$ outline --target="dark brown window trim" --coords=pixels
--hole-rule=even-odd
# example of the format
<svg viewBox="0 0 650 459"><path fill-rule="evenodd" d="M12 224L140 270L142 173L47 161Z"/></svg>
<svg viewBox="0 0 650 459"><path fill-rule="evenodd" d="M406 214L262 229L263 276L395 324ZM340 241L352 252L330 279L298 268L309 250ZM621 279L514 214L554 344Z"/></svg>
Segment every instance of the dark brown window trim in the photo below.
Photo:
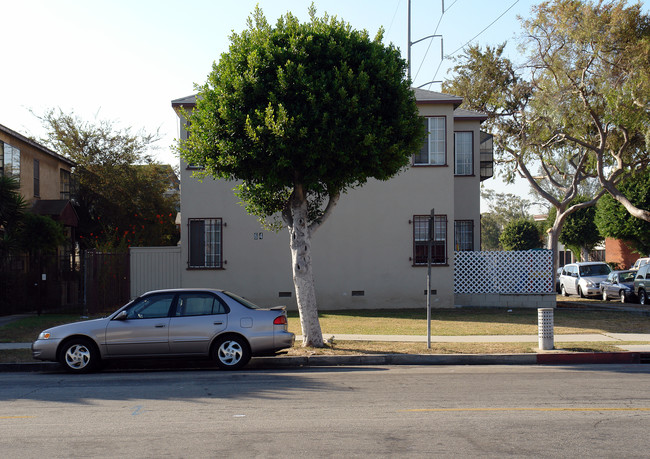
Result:
<svg viewBox="0 0 650 459"><path fill-rule="evenodd" d="M440 263L432 263L431 266L432 268L439 267L448 267L451 266L447 263L442 264ZM419 268L426 268L429 266L426 264L413 264L410 266L414 267Z"/></svg>
<svg viewBox="0 0 650 459"><path fill-rule="evenodd" d="M412 167L419 168L438 168L449 167L449 165L447 164L436 165L426 164L414 164L416 163L412 164Z"/></svg>
<svg viewBox="0 0 650 459"><path fill-rule="evenodd" d="M474 174L469 175L459 174L454 174L454 177L476 177L476 175Z"/></svg>

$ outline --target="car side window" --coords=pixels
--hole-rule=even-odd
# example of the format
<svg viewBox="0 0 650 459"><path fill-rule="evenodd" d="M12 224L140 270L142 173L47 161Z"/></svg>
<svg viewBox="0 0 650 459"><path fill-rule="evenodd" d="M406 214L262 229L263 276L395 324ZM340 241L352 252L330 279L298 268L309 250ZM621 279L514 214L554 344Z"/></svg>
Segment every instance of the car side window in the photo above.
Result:
<svg viewBox="0 0 650 459"><path fill-rule="evenodd" d="M218 298L211 294L199 292L200 293L189 293L179 295L178 303L175 314L176 317L194 316L218 314L222 314L226 313L225 307Z"/></svg>
<svg viewBox="0 0 650 459"><path fill-rule="evenodd" d="M158 318L167 317L174 298L174 293L167 293L165 294L160 294L150 295L139 300L134 303L126 309L127 315L127 319L135 319Z"/></svg>

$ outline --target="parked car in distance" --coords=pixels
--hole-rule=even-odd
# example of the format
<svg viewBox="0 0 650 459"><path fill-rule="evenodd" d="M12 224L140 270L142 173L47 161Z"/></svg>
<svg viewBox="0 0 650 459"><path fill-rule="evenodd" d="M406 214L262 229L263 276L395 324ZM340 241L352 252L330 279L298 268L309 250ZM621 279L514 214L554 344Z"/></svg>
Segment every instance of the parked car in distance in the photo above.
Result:
<svg viewBox="0 0 650 459"><path fill-rule="evenodd" d="M637 270L642 266L649 263L650 261L650 257L644 257L636 260L634 264L630 269L633 270Z"/></svg>
<svg viewBox="0 0 650 459"><path fill-rule="evenodd" d="M636 273L634 281L633 286L634 291L638 299L640 304L647 305L649 300L648 295L650 288L650 264L642 265Z"/></svg>
<svg viewBox="0 0 650 459"><path fill-rule="evenodd" d="M560 288L562 295L567 296L571 294L576 294L581 297L601 295L600 283L605 280L611 271L609 265L603 262L578 262L565 265L560 276Z"/></svg>
<svg viewBox="0 0 650 459"><path fill-rule="evenodd" d="M103 359L174 357L211 358L222 369L238 369L246 365L252 356L274 354L293 345L295 336L289 332L285 307L261 308L238 296L223 290L209 289L175 289L148 292L125 305L107 317L62 325L44 330L32 345L32 355L36 360L57 361L69 372L82 373L96 369Z"/></svg>
<svg viewBox="0 0 650 459"><path fill-rule="evenodd" d="M636 271L628 270L622 271L613 271L608 275L607 279L601 282L601 288L602 298L605 302L611 299L620 301L621 303L632 302L635 297L634 292L634 282Z"/></svg>

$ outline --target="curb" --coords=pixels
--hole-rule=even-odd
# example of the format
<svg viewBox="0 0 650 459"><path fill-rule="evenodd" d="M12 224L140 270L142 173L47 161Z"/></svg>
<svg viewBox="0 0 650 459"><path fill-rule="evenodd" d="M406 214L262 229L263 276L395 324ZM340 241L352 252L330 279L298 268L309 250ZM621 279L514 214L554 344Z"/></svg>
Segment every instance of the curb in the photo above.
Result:
<svg viewBox="0 0 650 459"><path fill-rule="evenodd" d="M635 364L650 363L650 355L638 352L613 352L609 353L553 353L531 354L392 354L333 356L293 356L255 357L244 369L274 369L346 366L421 365L567 365L590 364ZM149 370L215 368L207 362L168 361L154 362L148 361L125 361L123 365L111 361L110 370ZM59 372L63 371L57 362L27 362L23 363L0 363L0 372Z"/></svg>

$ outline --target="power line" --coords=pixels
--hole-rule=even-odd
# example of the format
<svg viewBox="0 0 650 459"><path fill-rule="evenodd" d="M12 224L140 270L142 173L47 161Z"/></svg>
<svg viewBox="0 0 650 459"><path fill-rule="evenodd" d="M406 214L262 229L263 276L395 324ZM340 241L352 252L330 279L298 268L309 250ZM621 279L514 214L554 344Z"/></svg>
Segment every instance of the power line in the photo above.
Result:
<svg viewBox="0 0 650 459"><path fill-rule="evenodd" d="M443 57L443 59L449 58L461 50L479 36L492 26L517 4L520 0L515 0L508 8L486 27L473 37L460 47L451 53ZM434 81L442 64L442 59L436 70L432 79ZM459 0L455 0L450 7L458 1ZM429 84L430 89L431 84Z"/></svg>
<svg viewBox="0 0 650 459"><path fill-rule="evenodd" d="M498 17L491 23L476 35L469 40L463 45L450 54L445 57L450 57L452 56L462 49L479 36L493 25L511 9L519 2L519 0L515 0L513 4L509 7Z"/></svg>
<svg viewBox="0 0 650 459"><path fill-rule="evenodd" d="M386 33L388 34L390 31L394 22L396 15L399 10L401 3L402 0L399 0L388 29Z"/></svg>

